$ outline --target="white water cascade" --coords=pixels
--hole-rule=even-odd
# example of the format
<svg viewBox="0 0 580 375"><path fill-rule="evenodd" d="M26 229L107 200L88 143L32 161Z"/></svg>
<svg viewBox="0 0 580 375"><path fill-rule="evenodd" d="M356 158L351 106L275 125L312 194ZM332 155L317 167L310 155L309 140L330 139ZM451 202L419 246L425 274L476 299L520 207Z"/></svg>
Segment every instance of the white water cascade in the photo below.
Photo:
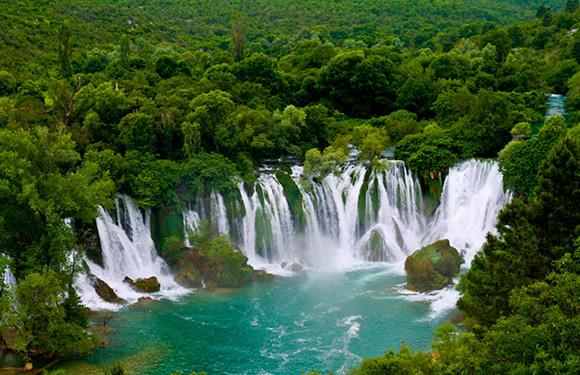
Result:
<svg viewBox="0 0 580 375"><path fill-rule="evenodd" d="M81 275L77 281L77 286L81 291L84 304L91 308L107 308L112 309L119 308L117 304L105 303L96 293L90 279L92 275L106 282L116 293L120 297L130 303L144 295L133 290L128 283L123 281L126 276L134 280L156 276L161 286L160 295L167 296L178 295L186 291L175 282L167 264L157 253L151 236L150 223L150 210L143 213L128 196L122 195L116 199L116 208L115 216L101 208L100 215L97 219L97 226L101 242L103 267L85 257L85 261L89 268L89 275Z"/></svg>
<svg viewBox="0 0 580 375"><path fill-rule="evenodd" d="M4 285L8 287L9 288L11 288L15 286L17 282L16 278L12 272L11 271L9 267L6 267L2 276Z"/></svg>
<svg viewBox="0 0 580 375"><path fill-rule="evenodd" d="M480 250L484 243L488 232L496 233L495 226L499 212L511 198L511 193L503 191L503 179L498 167L497 163L471 160L451 168L444 184L440 204L421 243L428 244L441 239L450 239L450 244L462 252L465 260L464 267L468 267L476 253Z"/></svg>
<svg viewBox="0 0 580 375"><path fill-rule="evenodd" d="M384 170L371 172L361 165L349 165L340 176L331 175L307 189L300 187L299 178L303 167L294 167L292 171L294 194L299 194L292 204L288 184L283 185L274 173L263 172L252 189L248 190L240 183L237 201L244 209L234 225L223 223L228 217L222 195L212 192L210 202L211 220L215 228L225 228L235 238L252 266L276 273L285 273L281 266L296 263L315 269L326 270L347 269L371 262L389 262L402 272L404 259L414 251L437 240L446 239L463 254L468 266L476 252L481 248L489 231L493 232L498 213L510 199L510 192L504 192L501 174L495 162L469 160L451 168L444 182L439 206L433 215L428 217L423 206L423 194L417 177L399 161L390 162ZM190 223L195 216L196 226L200 217L194 210L184 213L184 222Z"/></svg>

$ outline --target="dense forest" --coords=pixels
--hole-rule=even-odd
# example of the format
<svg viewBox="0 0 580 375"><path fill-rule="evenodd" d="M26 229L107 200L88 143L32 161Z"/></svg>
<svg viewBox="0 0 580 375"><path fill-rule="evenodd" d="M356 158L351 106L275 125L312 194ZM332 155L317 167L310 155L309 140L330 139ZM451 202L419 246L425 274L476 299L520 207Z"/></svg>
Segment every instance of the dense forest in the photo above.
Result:
<svg viewBox="0 0 580 375"><path fill-rule="evenodd" d="M9 266L18 283L12 291L3 280L0 286L0 332L16 328L14 350L27 359L36 354L65 357L87 353L96 347L95 338L86 333L88 317L72 284L82 267L81 252L94 250L78 233L98 216L98 206L112 208L115 193L128 193L142 208L180 207L186 199L234 189L239 179L252 184L258 165L304 163L304 185L337 171L348 159L351 144L360 151L359 160L370 168L382 168L382 151L394 146L394 156L419 175L427 189L453 165L466 158L497 158L514 199L499 216L498 236L491 236L461 281L462 297L458 304L469 332L458 334L451 323L436 332L432 354L414 353L409 347L364 361L352 374L465 373L574 373L580 365L579 325L580 217L580 13L578 1L426 1L305 1L271 2L199 1L4 1L0 2L0 216L1 271ZM558 116L544 121L547 93L566 95L569 118ZM73 229L67 219L75 219L77 229Z"/></svg>

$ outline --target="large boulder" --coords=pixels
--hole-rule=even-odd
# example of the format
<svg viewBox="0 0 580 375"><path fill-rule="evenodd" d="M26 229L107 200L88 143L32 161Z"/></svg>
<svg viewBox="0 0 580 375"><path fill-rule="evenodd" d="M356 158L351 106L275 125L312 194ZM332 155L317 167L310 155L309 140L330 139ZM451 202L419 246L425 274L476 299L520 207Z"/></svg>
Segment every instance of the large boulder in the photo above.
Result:
<svg viewBox="0 0 580 375"><path fill-rule="evenodd" d="M203 286L203 281L201 273L196 268L193 262L189 259L186 258L181 262L174 268L175 272L174 280L178 283L183 286L191 288L195 288Z"/></svg>
<svg viewBox="0 0 580 375"><path fill-rule="evenodd" d="M421 249L416 251L406 259L405 268L407 275L407 288L412 291L425 292L425 291L442 289L447 285L452 284L452 277L459 272L460 266L463 262L462 258L456 249L450 246L449 240L445 239L436 242Z"/></svg>
<svg viewBox="0 0 580 375"><path fill-rule="evenodd" d="M104 301L109 302L121 302L123 301L107 283L100 279L95 276L91 276L91 280L96 292Z"/></svg>
<svg viewBox="0 0 580 375"><path fill-rule="evenodd" d="M125 282L129 283L134 290L141 293L152 293L160 291L160 284L155 276L147 278L141 278L134 281L127 276L124 280Z"/></svg>

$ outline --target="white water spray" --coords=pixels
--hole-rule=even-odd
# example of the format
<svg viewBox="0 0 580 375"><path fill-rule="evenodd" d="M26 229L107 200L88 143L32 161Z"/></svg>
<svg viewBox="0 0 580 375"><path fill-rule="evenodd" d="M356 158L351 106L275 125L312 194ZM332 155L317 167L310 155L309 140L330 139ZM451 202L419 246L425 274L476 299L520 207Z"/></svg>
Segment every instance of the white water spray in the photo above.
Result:
<svg viewBox="0 0 580 375"><path fill-rule="evenodd" d="M239 184L240 199L246 213L238 219L238 225L228 225L229 233L240 237L240 247L254 267L267 269L272 272L282 271L280 265L296 262L318 270L346 270L373 261L395 263L399 272L403 272L403 261L415 250L441 239L449 239L452 246L463 252L468 264L484 242L487 232L493 232L499 210L503 208L511 196L503 190L502 177L495 162L469 160L451 168L443 186L440 206L432 217L428 218L423 206L423 197L418 179L400 162L391 162L384 170L369 172L363 165L350 165L338 176L331 175L307 189L300 187L299 179L303 167L293 167L292 177L301 195L292 209L282 184L273 173L262 173L252 190L247 191L242 183ZM212 221L216 227L227 227L221 222L228 217L220 193L211 193Z"/></svg>
<svg viewBox="0 0 580 375"><path fill-rule="evenodd" d="M101 208L100 215L97 219L97 225L101 242L103 262L102 267L85 257L85 261L89 268L89 273L106 282L118 295L129 303L134 302L144 294L133 291L129 284L123 281L126 276L134 280L156 276L161 286L160 295L169 296L183 293L184 289L175 282L167 264L157 253L151 236L150 225L150 211L141 212L137 205L128 196L120 195L116 201L116 217ZM77 285L81 290L83 301L89 308L118 308L118 305L104 303L96 294L89 276L83 274L77 281Z"/></svg>

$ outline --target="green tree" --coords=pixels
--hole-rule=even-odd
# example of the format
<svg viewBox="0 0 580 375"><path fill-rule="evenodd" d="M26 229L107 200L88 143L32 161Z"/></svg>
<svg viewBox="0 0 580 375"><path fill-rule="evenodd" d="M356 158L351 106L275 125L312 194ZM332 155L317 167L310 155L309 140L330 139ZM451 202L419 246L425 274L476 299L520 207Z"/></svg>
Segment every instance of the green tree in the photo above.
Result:
<svg viewBox="0 0 580 375"><path fill-rule="evenodd" d="M119 362L118 362L114 364L109 368L108 368L105 374L106 375L126 375L127 373L123 364Z"/></svg>
<svg viewBox="0 0 580 375"><path fill-rule="evenodd" d="M275 123L274 133L276 138L277 145L283 154L296 156L298 157L302 156L302 151L298 145L301 136L306 126L306 114L304 110L299 109L292 105L290 105L285 108L283 112L279 111L274 112L273 116Z"/></svg>
<svg viewBox="0 0 580 375"><path fill-rule="evenodd" d="M17 82L13 75L10 73L6 71L2 70L1 72L0 70L0 97L9 95L15 93L17 88Z"/></svg>
<svg viewBox="0 0 580 375"><path fill-rule="evenodd" d="M306 152L303 172L300 177L301 184L305 187L309 187L310 183L310 180L319 181L328 175L333 174L339 175L340 166L341 168L348 159L347 150L330 146L323 151L322 155L318 149L311 149Z"/></svg>
<svg viewBox="0 0 580 375"><path fill-rule="evenodd" d="M59 31L58 47L58 51L61 73L64 78L68 78L72 76L73 73L71 61L72 58L71 43L70 41L71 35L70 27L68 21L64 21L60 26Z"/></svg>
<svg viewBox="0 0 580 375"><path fill-rule="evenodd" d="M392 107L395 99L395 78L394 66L391 60L381 56L372 56L366 57L363 51L357 50L340 54L333 58L326 67L322 68L319 74L316 87L327 101L330 107L352 116L359 117L369 117L373 115L387 114Z"/></svg>
<svg viewBox="0 0 580 375"><path fill-rule="evenodd" d="M430 375L435 374L433 366L433 361L429 355L422 352L414 353L412 348L404 345L397 354L391 349L381 357L367 358L363 360L359 367L348 372L348 375L381 375L386 374L409 375L417 374L426 375Z"/></svg>
<svg viewBox="0 0 580 375"><path fill-rule="evenodd" d="M500 163L500 167L504 176L507 185L518 194L531 199L534 190L538 183L538 171L541 163L547 156L549 151L553 146L566 132L566 125L562 116L555 116L547 120L545 124L540 130L536 138L529 139L510 146L509 152L505 153L504 159Z"/></svg>
<svg viewBox="0 0 580 375"><path fill-rule="evenodd" d="M544 278L553 268L552 264L575 250L574 242L580 234L580 215L578 210L568 209L580 205L580 149L577 138L567 137L558 142L549 153L548 157L542 164L538 173L539 183L534 191L535 199L529 206L516 198L499 214L497 228L499 236L489 235L482 251L476 255L471 268L462 279L465 289L464 295L458 302L459 308L465 311L473 324L490 327L501 317L510 314L513 308L508 302L513 290Z"/></svg>
<svg viewBox="0 0 580 375"><path fill-rule="evenodd" d="M47 129L37 128L30 131L16 131L0 130L0 250L13 259L13 271L19 279L28 273L46 267L56 270L62 278L71 284L78 266L68 260L75 242L71 228L66 225L65 218L72 218L90 221L98 216L98 205L110 206L114 185L107 175L100 174L98 166L91 162L80 163L80 156L74 149L74 143L69 135L51 133Z"/></svg>
<svg viewBox="0 0 580 375"><path fill-rule="evenodd" d="M389 143L389 139L386 131L381 128L377 128L367 124L353 128L352 139L353 143L361 152L359 157L364 160L371 161L376 158L385 150Z"/></svg>
<svg viewBox="0 0 580 375"><path fill-rule="evenodd" d="M10 307L9 322L16 330L14 345L17 351L21 353L26 361L30 363L33 353L39 353L51 357L57 354L64 357L88 354L97 346L98 340L87 332L86 328L73 323L67 322L65 310L62 305L65 292L61 281L57 277L55 273L49 270L45 270L40 273L30 273L16 285Z"/></svg>
<svg viewBox="0 0 580 375"><path fill-rule="evenodd" d="M235 12L232 18L232 55L234 56L234 60L238 62L244 59L246 54L246 44L247 40L245 28L245 15L239 12Z"/></svg>
<svg viewBox="0 0 580 375"><path fill-rule="evenodd" d="M214 150L219 152L222 145L219 134L222 132L222 128L226 126L226 121L235 108L235 105L230 94L219 90L215 90L200 95L193 99L190 104L191 111L187 118L189 123L194 124L199 124L199 129L201 136L201 145L208 147L207 151L212 151ZM191 143L192 138L186 141ZM214 146L210 149L208 146Z"/></svg>
<svg viewBox="0 0 580 375"><path fill-rule="evenodd" d="M147 153L147 152L154 153L156 150L156 125L154 119L150 116L140 112L133 112L124 117L121 121L119 125L120 136L119 140L122 143L126 150L132 150Z"/></svg>
<svg viewBox="0 0 580 375"><path fill-rule="evenodd" d="M122 67L126 69L130 69L130 55L131 49L130 47L131 43L129 38L125 35L124 34L120 41L120 60Z"/></svg>

